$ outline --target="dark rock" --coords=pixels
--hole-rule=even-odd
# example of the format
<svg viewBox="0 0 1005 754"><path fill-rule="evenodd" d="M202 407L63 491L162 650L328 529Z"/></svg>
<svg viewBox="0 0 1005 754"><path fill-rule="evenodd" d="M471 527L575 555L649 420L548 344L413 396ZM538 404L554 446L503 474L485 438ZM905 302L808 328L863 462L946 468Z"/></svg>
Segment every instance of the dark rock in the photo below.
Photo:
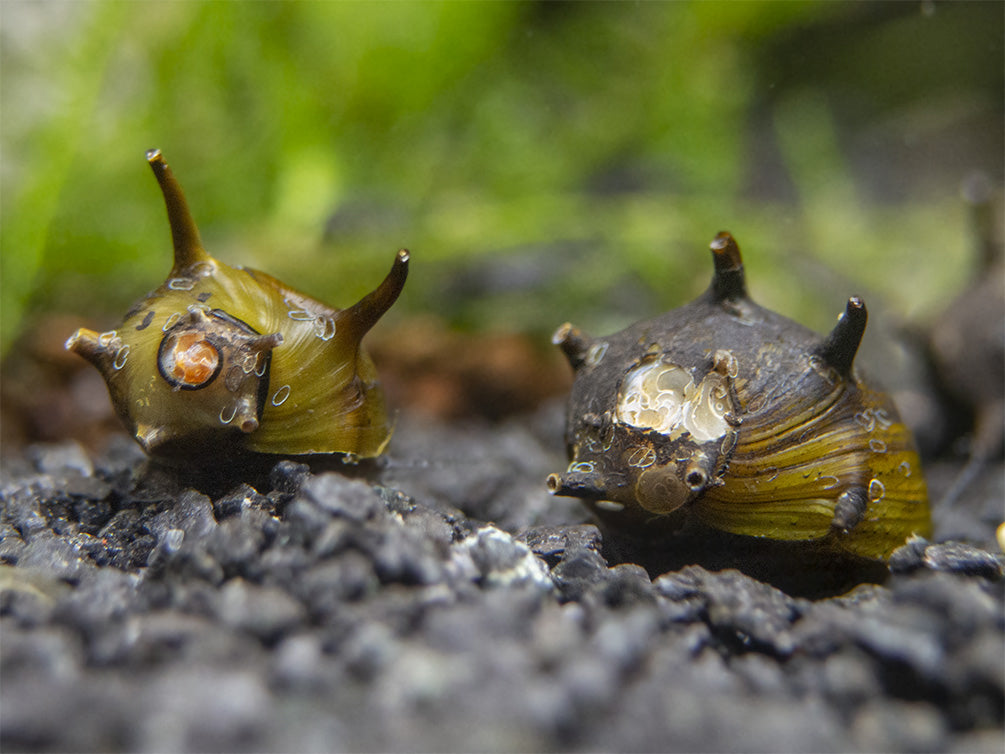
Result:
<svg viewBox="0 0 1005 754"><path fill-rule="evenodd" d="M361 625L352 633L340 648L340 654L349 673L359 681L373 681L397 659L402 649L401 642L381 623L370 622Z"/></svg>
<svg viewBox="0 0 1005 754"><path fill-rule="evenodd" d="M65 496L73 500L94 503L104 501L110 494L112 490L111 485L100 479L93 476L86 476L76 469L72 469L64 475L59 482ZM85 507L79 504L75 507L79 510Z"/></svg>
<svg viewBox="0 0 1005 754"><path fill-rule="evenodd" d="M12 525L8 523L0 523L0 563L16 564L20 556L23 552L26 546L19 531Z"/></svg>
<svg viewBox="0 0 1005 754"><path fill-rule="evenodd" d="M667 600L663 603L664 613L671 622L706 621L717 637L735 652L758 651L786 657L794 650L795 643L790 631L792 624L801 614L800 603L776 589L735 571L730 570L712 574L699 566L690 566L677 573L662 575L655 583L656 592Z"/></svg>
<svg viewBox="0 0 1005 754"><path fill-rule="evenodd" d="M17 673L15 685L6 680L0 689L0 719L2 723L2 739L5 750L52 750L103 751L121 749L130 741L129 731L135 724L140 707L132 700L122 684L112 679L88 677L83 667L75 667L65 675L48 676L35 673ZM59 725L52 723L55 718L59 719Z"/></svg>
<svg viewBox="0 0 1005 754"><path fill-rule="evenodd" d="M417 531L418 535L433 542L445 552L450 545L471 533L473 526L467 526L459 527L444 514L421 505L412 505L409 510L403 512L403 518L409 528Z"/></svg>
<svg viewBox="0 0 1005 754"><path fill-rule="evenodd" d="M261 555L261 566L263 573L263 582L288 587L296 583L314 562L309 552L299 547L283 541L281 536L274 545L265 550Z"/></svg>
<svg viewBox="0 0 1005 754"><path fill-rule="evenodd" d="M247 632L264 642L271 643L301 624L304 614L302 606L282 590L272 587L263 587L238 579L231 579L221 589L217 606L217 614L221 621L230 628Z"/></svg>
<svg viewBox="0 0 1005 754"><path fill-rule="evenodd" d="M149 527L152 533L160 540L169 532L183 531L189 539L200 539L216 527L217 523L213 515L212 503L208 497L194 490L187 490L171 505L153 517Z"/></svg>
<svg viewBox="0 0 1005 754"><path fill-rule="evenodd" d="M311 693L319 693L344 680L333 666L333 662L324 655L321 641L316 634L297 634L281 640L272 654L270 676L281 688Z"/></svg>
<svg viewBox="0 0 1005 754"><path fill-rule="evenodd" d="M301 498L310 501L327 513L354 521L365 521L385 511L384 503L377 491L367 483L359 480L352 480L332 472L328 472L306 480L300 491Z"/></svg>
<svg viewBox="0 0 1005 754"><path fill-rule="evenodd" d="M87 636L93 637L106 629L108 625L123 622L131 613L143 611L146 607L142 600L138 598L136 587L138 577L115 569L95 569L76 588L57 602L55 617L57 621L75 627Z"/></svg>
<svg viewBox="0 0 1005 754"><path fill-rule="evenodd" d="M915 537L892 554L889 564L891 572L897 574L909 573L923 569L951 572L984 577L995 580L1001 579L1005 568L1005 558L962 542L948 542L940 544L932 544L920 537Z"/></svg>
<svg viewBox="0 0 1005 754"><path fill-rule="evenodd" d="M819 692L846 711L853 710L882 696L883 690L874 664L868 654L856 648L849 648L845 651L829 655L824 659L822 664L798 662L798 671L807 675L802 680L802 685L808 690Z"/></svg>
<svg viewBox="0 0 1005 754"><path fill-rule="evenodd" d="M158 543L151 552L147 562L148 570L146 574L148 578L155 578L185 580L193 578L200 579L216 585L222 584L226 577L223 569L205 549L193 545L185 546L184 532L178 528L170 531Z"/></svg>
<svg viewBox="0 0 1005 754"><path fill-rule="evenodd" d="M195 578L219 585L225 580L224 568L214 559L208 547L210 538L217 526L210 513L209 498L196 494L189 495L189 505L182 505L174 515L156 514L152 526L158 533L157 543L148 555L146 578L151 579L183 580ZM168 528L173 523L179 524L177 528Z"/></svg>
<svg viewBox="0 0 1005 754"><path fill-rule="evenodd" d="M865 704L860 707L854 717L850 732L859 750L872 751L945 752L947 732L945 720L930 705L895 701L888 704Z"/></svg>
<svg viewBox="0 0 1005 754"><path fill-rule="evenodd" d="M149 712L135 726L137 739L132 747L150 751L237 751L257 748L272 715L271 698L263 677L264 673L254 665L239 667L214 667L202 663L176 666L153 676L142 689L138 705Z"/></svg>
<svg viewBox="0 0 1005 754"><path fill-rule="evenodd" d="M95 562L100 566L110 566L122 569L132 570L145 565L157 541L148 528L153 522L144 518L139 510L128 508L117 512L99 532L97 536L105 546L104 551L93 555Z"/></svg>
<svg viewBox="0 0 1005 754"><path fill-rule="evenodd" d="M284 494L293 495L297 493L305 480L310 477L310 469L308 465L287 460L279 461L269 473L269 482L274 490Z"/></svg>
<svg viewBox="0 0 1005 754"><path fill-rule="evenodd" d="M94 467L90 458L82 446L75 442L60 444L36 444L25 448L25 454L37 471L46 474L55 474L69 470L73 470L82 478L92 478L94 473Z"/></svg>
<svg viewBox="0 0 1005 754"><path fill-rule="evenodd" d="M966 643L982 631L1000 627L1005 619L1002 613L1003 593L999 586L988 587L977 580L962 580L946 573L934 573L907 580L899 579L893 582L889 593L890 607L883 616L890 616L896 612L917 611L931 614L931 620L916 619L918 624L939 635L939 642L948 647L956 648Z"/></svg>
<svg viewBox="0 0 1005 754"><path fill-rule="evenodd" d="M601 584L609 578L609 571L606 563L600 554L594 550L583 547L579 547L565 552L560 562L552 571L552 575L563 599L568 600L577 600L582 598L584 594Z"/></svg>
<svg viewBox="0 0 1005 754"><path fill-rule="evenodd" d="M7 618L6 625L16 625L23 628L31 628L46 625L51 621L58 601L65 595L69 588L65 583L56 579L52 575L24 569L16 569L9 566L0 566L0 618Z"/></svg>
<svg viewBox="0 0 1005 754"><path fill-rule="evenodd" d="M603 584L602 591L603 600L609 607L618 608L635 605L639 603L656 604L656 594L646 570L640 566L632 564L620 564L610 569L609 576Z"/></svg>
<svg viewBox="0 0 1005 754"><path fill-rule="evenodd" d="M92 460L96 472L104 479L116 480L113 486L117 488L127 486L145 463L146 457L139 445L130 437L124 433L111 436L102 454Z"/></svg>
<svg viewBox="0 0 1005 754"><path fill-rule="evenodd" d="M262 519L255 520L251 517L237 516L226 519L210 533L206 546L208 554L222 567L225 578L237 576L256 582L261 581L263 574L259 557L266 544L266 534L261 525Z"/></svg>
<svg viewBox="0 0 1005 754"><path fill-rule="evenodd" d="M18 568L31 569L67 581L78 581L92 566L92 561L82 549L65 538L56 536L50 532L40 532L28 541L18 560Z"/></svg>
<svg viewBox="0 0 1005 754"><path fill-rule="evenodd" d="M218 624L205 617L170 609L155 609L142 614L131 616L128 622L128 628L131 638L128 661L140 664L162 664L201 654L205 656L204 646L220 639L220 628Z"/></svg>
<svg viewBox="0 0 1005 754"><path fill-rule="evenodd" d="M584 650L591 656L602 659L606 665L619 675L633 673L642 666L660 632L660 620L658 614L651 610L638 608L626 611L624 615L612 612L605 615L599 622Z"/></svg>
<svg viewBox="0 0 1005 754"><path fill-rule="evenodd" d="M481 599L468 599L446 604L424 616L420 633L424 642L435 649L453 652L460 651L475 654L486 651L486 647L530 636L533 623L542 606L545 593L531 584L514 584L506 588L498 588L484 594Z"/></svg>
<svg viewBox="0 0 1005 754"><path fill-rule="evenodd" d="M474 535L460 542L454 553L454 563L460 566L462 571L468 570L460 563L465 555L469 558L475 580L482 585L494 587L531 583L548 590L553 586L546 565L524 545L515 540L508 534L492 526L481 527Z"/></svg>
<svg viewBox="0 0 1005 754"><path fill-rule="evenodd" d="M299 496L285 508L282 519L288 526L283 533L292 541L302 545L310 543L323 531L331 519L331 516L315 503Z"/></svg>
<svg viewBox="0 0 1005 754"><path fill-rule="evenodd" d="M353 539L354 546L372 558L375 573L383 584L397 583L413 585L426 585L440 582L445 578L446 572L443 563L435 545L399 525L389 527L378 532L374 530L358 531Z"/></svg>
<svg viewBox="0 0 1005 754"><path fill-rule="evenodd" d="M516 538L525 544L552 568L557 564L567 550L581 548L593 550L599 553L602 547L602 537L598 528L590 523L572 526L537 526L525 530Z"/></svg>
<svg viewBox="0 0 1005 754"><path fill-rule="evenodd" d="M709 623L715 633L727 641L737 641L737 649L767 652L782 657L789 656L795 647L795 640L791 633L792 626L809 605L792 598L775 588L757 581L737 571L724 571L705 579L703 585L707 600L706 607Z"/></svg>
<svg viewBox="0 0 1005 754"><path fill-rule="evenodd" d="M19 486L5 492L3 497L4 509L4 519L16 528L23 539L28 540L36 533L47 530L49 525L47 517L43 512L43 506L36 491L30 486Z"/></svg>
<svg viewBox="0 0 1005 754"><path fill-rule="evenodd" d="M108 501L103 499L91 498L77 501L73 505L74 514L82 531L91 534L97 534L111 519L115 511L112 504Z"/></svg>
<svg viewBox="0 0 1005 754"><path fill-rule="evenodd" d="M388 511L399 514L406 517L413 513L418 509L424 507L417 504L413 498L400 490L383 486L376 486L374 489L380 497Z"/></svg>
<svg viewBox="0 0 1005 754"><path fill-rule="evenodd" d="M376 592L380 584L371 560L357 551L349 551L338 558L320 563L311 567L298 579L294 588L306 605L314 619L323 622L338 612L348 602L356 602Z"/></svg>
<svg viewBox="0 0 1005 754"><path fill-rule="evenodd" d="M263 509L252 506L242 510L240 514L240 519L246 525L262 533L267 544L271 545L284 526L279 518Z"/></svg>
<svg viewBox="0 0 1005 754"><path fill-rule="evenodd" d="M341 553L353 545L359 535L357 527L347 521L339 519L332 519L327 522L310 544L310 551L315 558L322 559Z"/></svg>
<svg viewBox="0 0 1005 754"><path fill-rule="evenodd" d="M1000 580L1005 572L1005 558L1000 554L993 554L964 543L950 542L930 546L925 550L924 561L925 565L933 570L972 576L979 576L994 580Z"/></svg>
<svg viewBox="0 0 1005 754"><path fill-rule="evenodd" d="M68 682L82 676L85 655L82 641L79 636L70 630L57 626L33 627L27 630L14 627L10 622L4 621L3 671L5 679L26 675Z"/></svg>
<svg viewBox="0 0 1005 754"><path fill-rule="evenodd" d="M247 510L260 510L270 515L275 515L275 506L272 500L261 494L248 484L242 484L213 502L213 511L216 519L220 521L228 517L238 515Z"/></svg>

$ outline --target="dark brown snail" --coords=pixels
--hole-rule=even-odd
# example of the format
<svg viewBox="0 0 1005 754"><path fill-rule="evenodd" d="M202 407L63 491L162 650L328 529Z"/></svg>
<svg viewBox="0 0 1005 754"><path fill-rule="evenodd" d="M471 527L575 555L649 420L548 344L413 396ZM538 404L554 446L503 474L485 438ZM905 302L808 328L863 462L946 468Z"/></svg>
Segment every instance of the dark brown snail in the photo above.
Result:
<svg viewBox="0 0 1005 754"><path fill-rule="evenodd" d="M589 338L567 323L553 337L576 372L565 427L570 463L566 471L547 478L552 494L580 497L611 526L644 526L650 521L694 516L715 530L775 540L816 540L868 559L885 559L913 533L928 537L931 525L925 481L912 438L889 398L866 383L852 364L868 319L863 300L852 297L832 332L823 339L802 326L753 302L747 295L740 250L729 233L720 233L711 244L716 272L706 293L687 305L604 338Z"/></svg>
<svg viewBox="0 0 1005 754"><path fill-rule="evenodd" d="M231 267L211 257L204 249L180 187L158 149L146 154L164 196L174 244L174 265L165 283L131 307L118 329L103 333L81 328L68 339L66 347L90 361L103 374L117 413L142 447L152 455L194 458L236 451L287 455L338 453L364 458L379 455L389 440L390 430L383 396L372 361L359 344L362 338L397 299L407 277L409 252L399 250L391 270L379 287L347 310L334 309L288 287L271 276L252 269Z"/></svg>

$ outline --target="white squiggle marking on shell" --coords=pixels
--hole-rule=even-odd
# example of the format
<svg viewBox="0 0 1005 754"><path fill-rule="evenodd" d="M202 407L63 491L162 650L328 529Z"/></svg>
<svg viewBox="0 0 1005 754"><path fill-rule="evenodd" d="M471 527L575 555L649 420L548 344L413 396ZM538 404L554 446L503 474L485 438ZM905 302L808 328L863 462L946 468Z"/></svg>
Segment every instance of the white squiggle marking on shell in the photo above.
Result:
<svg viewBox="0 0 1005 754"><path fill-rule="evenodd" d="M222 424L226 425L232 422L237 412L237 407L236 403L233 403L222 408L219 415L219 419Z"/></svg>
<svg viewBox="0 0 1005 754"><path fill-rule="evenodd" d="M585 359L585 363L589 366L593 367L598 365L603 359L608 349L609 345L607 342L601 342L593 345L589 350Z"/></svg>
<svg viewBox="0 0 1005 754"><path fill-rule="evenodd" d="M241 370L246 374L250 374L255 370L258 360L259 353L245 353L241 361Z"/></svg>
<svg viewBox="0 0 1005 754"><path fill-rule="evenodd" d="M876 502L882 499L885 494L885 486L878 478L872 478L869 484L868 493L870 502Z"/></svg>
<svg viewBox="0 0 1005 754"><path fill-rule="evenodd" d="M736 446L738 438L738 433L734 431L732 432L727 432L722 441L720 447L720 453L724 456L728 456Z"/></svg>
<svg viewBox="0 0 1005 754"><path fill-rule="evenodd" d="M172 290L178 290L185 291L190 290L195 286L196 280L189 278L183 278L173 278L168 281L168 288Z"/></svg>
<svg viewBox="0 0 1005 754"><path fill-rule="evenodd" d="M726 377L716 372L709 372L697 386L688 371L676 365L656 360L642 362L627 373L620 389L615 416L619 422L641 429L652 429L674 440L685 432L689 433L695 442L702 443L723 438L730 429L725 417L730 408L727 403Z"/></svg>
<svg viewBox="0 0 1005 754"><path fill-rule="evenodd" d="M126 364L130 350L130 346L128 344L124 344L117 350L113 365L114 370L121 370Z"/></svg>
<svg viewBox="0 0 1005 754"><path fill-rule="evenodd" d="M867 432L872 432L875 428L875 417L870 409L865 409L864 411L856 413L854 417L855 421Z"/></svg>
<svg viewBox="0 0 1005 754"><path fill-rule="evenodd" d="M876 453L885 453L887 449L886 443L880 440L874 438L869 440L869 446L872 451Z"/></svg>
<svg viewBox="0 0 1005 754"><path fill-rule="evenodd" d="M167 318L162 328L163 333L169 330L177 323L181 316L180 312L174 312Z"/></svg>
<svg viewBox="0 0 1005 754"><path fill-rule="evenodd" d="M291 390L290 385L282 385L273 395L271 400L272 404L277 407L282 405L289 397Z"/></svg>
<svg viewBox="0 0 1005 754"><path fill-rule="evenodd" d="M323 341L329 341L336 335L336 323L332 317L325 315L316 318L313 323L315 335Z"/></svg>
<svg viewBox="0 0 1005 754"><path fill-rule="evenodd" d="M650 447L635 447L632 451L625 462L629 466L641 469L647 468L655 463L656 459L655 451Z"/></svg>
<svg viewBox="0 0 1005 754"><path fill-rule="evenodd" d="M609 452L613 445L614 437L613 425L609 424L605 429L601 437L601 451L604 453Z"/></svg>
<svg viewBox="0 0 1005 754"><path fill-rule="evenodd" d="M829 475L819 477L821 482L828 481L822 489L827 490L832 489L836 487L840 484L840 480L835 476Z"/></svg>

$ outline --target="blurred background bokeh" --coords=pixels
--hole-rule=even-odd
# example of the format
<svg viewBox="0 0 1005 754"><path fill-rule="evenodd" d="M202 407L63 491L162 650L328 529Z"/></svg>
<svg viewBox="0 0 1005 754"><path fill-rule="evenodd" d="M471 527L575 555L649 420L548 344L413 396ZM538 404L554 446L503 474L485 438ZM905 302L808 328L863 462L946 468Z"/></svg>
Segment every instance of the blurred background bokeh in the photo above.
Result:
<svg viewBox="0 0 1005 754"><path fill-rule="evenodd" d="M670 3L420 2L4 2L0 6L0 129L4 444L75 437L94 444L115 424L98 373L61 349L77 326L110 329L133 301L162 282L170 266L170 237L161 197L143 154L160 147L184 187L209 252L229 263L257 267L334 306L349 306L382 278L399 246L412 250L412 274L401 300L367 339L397 406L450 418L474 411L493 419L530 408L567 388L568 371L548 337L566 319L598 335L683 303L705 288L712 272L706 245L719 230L729 229L741 243L754 299L818 330L827 330L851 293L866 297L872 316L867 342L881 371L913 368L895 357L882 333L925 328L974 276L979 262L969 193L996 192L1003 180L1003 4L996 2L674 2Z"/></svg>

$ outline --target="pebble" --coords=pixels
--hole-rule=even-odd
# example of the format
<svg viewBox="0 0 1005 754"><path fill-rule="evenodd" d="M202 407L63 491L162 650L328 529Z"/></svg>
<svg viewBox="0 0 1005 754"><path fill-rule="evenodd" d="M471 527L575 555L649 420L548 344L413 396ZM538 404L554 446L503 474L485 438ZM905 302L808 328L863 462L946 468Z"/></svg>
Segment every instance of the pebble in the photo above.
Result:
<svg viewBox="0 0 1005 754"><path fill-rule="evenodd" d="M213 513L218 522L231 516L235 516L249 510L260 510L270 514L275 513L275 506L272 500L261 494L253 487L247 484L241 484L229 493L213 501Z"/></svg>
<svg viewBox="0 0 1005 754"><path fill-rule="evenodd" d="M606 561L595 550L584 547L578 547L564 552L561 560L551 572L563 600L580 600L589 592L605 582L610 576Z"/></svg>
<svg viewBox="0 0 1005 754"><path fill-rule="evenodd" d="M576 549L588 549L600 553L602 541L599 529L591 523L571 526L560 526L548 525L532 527L520 533L517 540L525 544L552 568L558 563L567 550Z"/></svg>
<svg viewBox="0 0 1005 754"><path fill-rule="evenodd" d="M977 576L996 581L1001 580L1005 572L1005 557L1000 553L992 553L963 542L946 542L933 544L921 538L915 538L894 552L889 562L891 573L909 573L923 569L972 576Z"/></svg>
<svg viewBox="0 0 1005 754"><path fill-rule="evenodd" d="M296 494L305 480L310 477L310 469L308 465L287 460L281 460L273 467L269 475L269 481L274 491L290 495Z"/></svg>
<svg viewBox="0 0 1005 754"><path fill-rule="evenodd" d="M385 507L378 492L370 485L360 480L352 480L333 472L328 472L315 477L311 477L303 481L300 491L301 498L312 502L327 514L355 521L364 521L384 512Z"/></svg>
<svg viewBox="0 0 1005 754"><path fill-rule="evenodd" d="M215 605L218 619L228 628L249 633L263 642L270 644L302 624L305 614L303 606L280 588L259 586L235 577L227 581L222 587Z"/></svg>

